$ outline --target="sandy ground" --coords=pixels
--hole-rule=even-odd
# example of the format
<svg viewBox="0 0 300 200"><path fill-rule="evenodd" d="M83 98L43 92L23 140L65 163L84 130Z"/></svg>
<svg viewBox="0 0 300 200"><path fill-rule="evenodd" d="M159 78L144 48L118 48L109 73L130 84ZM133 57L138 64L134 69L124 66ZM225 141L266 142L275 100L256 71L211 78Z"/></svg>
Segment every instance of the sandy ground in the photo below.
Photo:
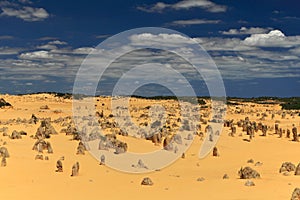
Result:
<svg viewBox="0 0 300 200"><path fill-rule="evenodd" d="M54 150L53 154L44 153L44 156L48 156L50 160L35 160L36 151L31 150L36 139L29 137L35 134L39 124L18 124L13 123L6 125L0 125L0 129L5 126L9 128L9 135L13 130L26 131L28 135L16 140L0 135L1 146L6 146L10 154L6 167L0 167L0 199L107 199L111 200L118 199L184 199L290 199L293 189L300 186L300 176L284 176L278 172L282 162L289 161L297 165L299 161L300 143L293 142L287 137L280 138L269 130L267 137L260 137L260 130L251 142L243 140L249 138L245 134L238 136L242 128L237 128L237 135L233 137L228 136L229 128L225 127L217 144L220 153L220 157L213 157L212 154L203 159L198 159L198 153L202 142L199 136L196 136L184 159L181 158L171 165L158 171L145 174L132 174L120 172L99 164L97 160L88 153L84 155L76 155L77 141L72 140L72 136L67 136L62 133L51 136L50 141ZM4 99L12 104L13 108L0 108L0 120L5 121L9 119L23 118L29 119L33 113L38 117L49 117L53 120L58 118L72 115L72 101L55 98L50 95L41 94L37 95L15 96L0 95ZM265 105L246 104L242 105L229 107L226 118L236 120L243 119L247 116L252 120L260 121L257 114L270 110L275 113L281 109L278 105ZM128 143L130 152L147 152L159 149L162 146L156 146L149 141L124 136L122 139ZM281 116L276 114L274 120L269 113L263 123L274 127L275 120L279 120L282 129L291 128L294 123L300 131L300 117L287 115L285 119L281 119ZM247 181L239 178L237 171L244 166L250 166L261 174L261 179L254 179L255 186L249 188L243 184ZM72 166L77 160L80 164L79 177L70 177ZM56 161L63 156L66 158L63 162L64 171L60 173L55 172L56 168ZM145 100L133 100L132 106L146 106L157 102ZM97 107L105 107L109 109L109 98L104 98L97 102ZM152 186L142 186L141 182L144 177L150 177L155 184ZM259 166L246 162L252 158L255 163L259 161L263 165ZM245 113L235 115L234 110L244 109ZM50 109L45 111L39 108L44 105L48 105ZM160 102L168 105L177 104L172 101ZM62 127L53 123L55 129L59 132ZM229 179L222 178L225 173L229 175ZM196 181L202 176L205 181ZM62 112L55 114L54 110ZM105 114L109 113L108 109Z"/></svg>

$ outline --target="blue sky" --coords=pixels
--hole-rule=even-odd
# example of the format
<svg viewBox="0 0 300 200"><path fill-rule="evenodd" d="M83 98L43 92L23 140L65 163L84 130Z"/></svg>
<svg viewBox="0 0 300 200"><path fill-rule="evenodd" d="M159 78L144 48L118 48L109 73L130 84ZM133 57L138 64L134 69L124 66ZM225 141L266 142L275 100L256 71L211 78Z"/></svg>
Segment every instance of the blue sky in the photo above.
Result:
<svg viewBox="0 0 300 200"><path fill-rule="evenodd" d="M250 97L257 96L299 96L300 86L300 2L296 0L227 1L223 0L153 0L146 1L138 0L103 1L91 0L87 1L79 0L47 0L18 0L4 1L0 0L0 93L24 93L48 91L71 92L73 85L74 79L82 61L99 43L111 36L130 29L144 27L160 27L172 29L183 33L197 41L211 56L217 65L223 78L227 95L232 96ZM205 91L199 90L201 82L191 79L199 95L208 95ZM110 82L109 77L104 82L108 86ZM115 77L110 77L113 83Z"/></svg>

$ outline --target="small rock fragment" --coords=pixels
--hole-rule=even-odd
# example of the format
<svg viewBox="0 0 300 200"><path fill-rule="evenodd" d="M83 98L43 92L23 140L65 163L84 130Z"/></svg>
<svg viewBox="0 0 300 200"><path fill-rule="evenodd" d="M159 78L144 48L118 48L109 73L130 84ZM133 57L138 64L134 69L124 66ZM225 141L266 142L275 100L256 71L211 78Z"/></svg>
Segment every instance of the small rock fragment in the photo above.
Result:
<svg viewBox="0 0 300 200"><path fill-rule="evenodd" d="M296 168L295 173L295 175L300 175L300 163L299 163Z"/></svg>
<svg viewBox="0 0 300 200"><path fill-rule="evenodd" d="M218 157L219 155L217 147L214 147L213 150L213 155L214 157Z"/></svg>
<svg viewBox="0 0 300 200"><path fill-rule="evenodd" d="M255 186L255 183L253 181L249 180L247 180L245 184L245 186Z"/></svg>
<svg viewBox="0 0 300 200"><path fill-rule="evenodd" d="M184 159L186 157L184 152L183 154L182 152L182 154L181 158Z"/></svg>
<svg viewBox="0 0 300 200"><path fill-rule="evenodd" d="M3 157L1 161L1 167L5 167L7 164L6 157Z"/></svg>
<svg viewBox="0 0 300 200"><path fill-rule="evenodd" d="M74 176L78 176L79 172L79 162L76 162L72 167L72 172L71 176L73 177Z"/></svg>
<svg viewBox="0 0 300 200"><path fill-rule="evenodd" d="M35 156L35 160L44 160L43 155L38 154L38 155Z"/></svg>
<svg viewBox="0 0 300 200"><path fill-rule="evenodd" d="M100 165L105 165L105 156L103 155L101 155L100 160Z"/></svg>
<svg viewBox="0 0 300 200"><path fill-rule="evenodd" d="M205 180L205 178L201 177L196 180L199 182L201 182Z"/></svg>
<svg viewBox="0 0 300 200"><path fill-rule="evenodd" d="M153 186L151 185L153 185L153 181L148 177L147 177L143 179L141 183L141 185Z"/></svg>
<svg viewBox="0 0 300 200"><path fill-rule="evenodd" d="M292 194L291 200L300 200L300 188L295 188Z"/></svg>
<svg viewBox="0 0 300 200"><path fill-rule="evenodd" d="M224 174L223 177L223 179L229 179L229 178L228 174Z"/></svg>
<svg viewBox="0 0 300 200"><path fill-rule="evenodd" d="M63 172L63 166L61 160L58 160L56 164L56 168L57 168L56 172Z"/></svg>

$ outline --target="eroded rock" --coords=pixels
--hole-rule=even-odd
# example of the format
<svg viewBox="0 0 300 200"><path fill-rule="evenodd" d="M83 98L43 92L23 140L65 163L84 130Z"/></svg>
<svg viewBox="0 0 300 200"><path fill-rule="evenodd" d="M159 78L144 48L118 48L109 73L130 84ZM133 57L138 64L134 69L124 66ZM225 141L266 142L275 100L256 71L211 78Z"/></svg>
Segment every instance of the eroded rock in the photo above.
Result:
<svg viewBox="0 0 300 200"><path fill-rule="evenodd" d="M260 178L260 174L255 170L249 167L245 167L244 169L243 167L239 170L238 175L239 175L241 179L251 179Z"/></svg>

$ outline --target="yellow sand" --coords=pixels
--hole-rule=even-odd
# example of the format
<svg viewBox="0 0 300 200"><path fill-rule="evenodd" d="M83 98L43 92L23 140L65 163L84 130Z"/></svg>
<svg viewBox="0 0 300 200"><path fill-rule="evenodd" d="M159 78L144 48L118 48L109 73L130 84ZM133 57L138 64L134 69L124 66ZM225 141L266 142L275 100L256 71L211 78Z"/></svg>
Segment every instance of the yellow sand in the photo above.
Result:
<svg viewBox="0 0 300 200"><path fill-rule="evenodd" d="M78 142L71 140L72 136L67 136L61 133L52 136L49 140L55 153L51 154L44 153L44 156L48 156L50 160L35 160L36 152L31 149L35 141L29 135L34 135L39 124L33 125L8 125L10 135L13 130L24 130L29 134L18 140L12 140L0 134L1 144L5 141L10 155L6 167L0 167L0 199L44 199L106 199L110 200L119 199L127 200L144 199L247 199L289 199L295 187L300 187L300 176L284 176L278 172L281 164L287 160L297 165L299 161L300 143L293 142L286 138L278 138L278 135L270 135L275 131L268 131L267 137L260 137L258 132L253 140L249 142L242 140L248 138L247 136L239 137L242 129L237 128L237 135L233 137L228 136L229 128L224 128L220 139L217 144L220 153L220 157L209 156L201 160L197 157L201 144L200 137L196 137L191 147L186 153L186 159L180 159L173 164L159 171L146 174L127 174L113 170L105 166L101 166L97 160L87 153L86 155L76 155L76 149ZM55 98L50 95L38 94L40 95L14 96L2 95L0 96L12 104L13 108L0 109L0 120L3 121L19 117L29 119L33 113L39 117L50 117L55 120L61 116L72 116L71 101ZM246 105L242 106L246 112L252 109L254 113L246 114L233 114L236 106L231 106L228 110L227 119L243 119L247 116L252 120L257 120L262 116L256 116L255 111L263 111L267 109L275 111L281 108L277 105ZM161 148L148 141L126 137L118 137L128 143L130 152L144 152L151 151ZM240 180L237 173L241 166L249 166L257 170L261 175L261 179L253 180L256 186L252 187L243 186L246 180ZM270 114L263 123L273 126L276 119L280 121L280 127L285 128L295 124L300 131L300 116L293 118L288 115L283 120L278 114L273 121ZM80 164L79 177L71 177L71 167L77 160ZM66 158L63 162L64 173L56 173L56 161L63 156ZM147 106L155 101L137 100L132 103L133 106ZM141 182L144 177L150 177L155 184L152 186L141 186ZM100 107L102 102L105 102L105 107L109 107L110 98L100 99L97 105ZM256 166L246 161L252 158L256 162L261 161L263 166ZM41 112L40 106L48 105L50 109ZM225 173L229 175L229 179L221 179ZM53 123L58 133L61 127ZM206 179L201 182L196 180L201 177ZM59 114L52 112L55 110L62 110Z"/></svg>

